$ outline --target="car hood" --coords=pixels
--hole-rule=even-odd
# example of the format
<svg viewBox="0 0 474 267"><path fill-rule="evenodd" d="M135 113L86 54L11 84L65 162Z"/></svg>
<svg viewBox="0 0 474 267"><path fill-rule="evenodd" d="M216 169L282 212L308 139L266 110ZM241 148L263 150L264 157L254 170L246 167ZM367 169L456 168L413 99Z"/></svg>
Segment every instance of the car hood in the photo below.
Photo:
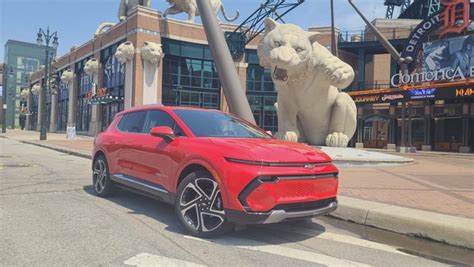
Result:
<svg viewBox="0 0 474 267"><path fill-rule="evenodd" d="M331 161L331 158L323 152L316 148L304 144L291 142L275 139L226 138L210 138L208 140L222 149L223 156L237 159L270 162L326 162Z"/></svg>

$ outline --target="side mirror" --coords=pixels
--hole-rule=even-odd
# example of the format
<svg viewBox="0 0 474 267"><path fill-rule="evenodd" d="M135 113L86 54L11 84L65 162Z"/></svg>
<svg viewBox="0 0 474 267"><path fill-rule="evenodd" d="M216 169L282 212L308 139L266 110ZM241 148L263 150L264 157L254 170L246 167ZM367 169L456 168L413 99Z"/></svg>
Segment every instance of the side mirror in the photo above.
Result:
<svg viewBox="0 0 474 267"><path fill-rule="evenodd" d="M155 127L150 130L150 135L157 137L161 137L162 138L168 143L174 140L174 132L170 127L166 126L158 126L160 127Z"/></svg>

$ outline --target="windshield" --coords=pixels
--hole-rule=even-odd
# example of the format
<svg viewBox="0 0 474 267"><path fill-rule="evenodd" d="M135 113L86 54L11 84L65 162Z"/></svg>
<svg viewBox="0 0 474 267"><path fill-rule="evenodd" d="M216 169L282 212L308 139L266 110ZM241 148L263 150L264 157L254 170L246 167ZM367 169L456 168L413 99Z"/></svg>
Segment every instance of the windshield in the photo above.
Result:
<svg viewBox="0 0 474 267"><path fill-rule="evenodd" d="M178 109L174 111L193 133L196 137L222 137L245 138L271 138L271 136L252 125L231 115L215 111L187 110Z"/></svg>

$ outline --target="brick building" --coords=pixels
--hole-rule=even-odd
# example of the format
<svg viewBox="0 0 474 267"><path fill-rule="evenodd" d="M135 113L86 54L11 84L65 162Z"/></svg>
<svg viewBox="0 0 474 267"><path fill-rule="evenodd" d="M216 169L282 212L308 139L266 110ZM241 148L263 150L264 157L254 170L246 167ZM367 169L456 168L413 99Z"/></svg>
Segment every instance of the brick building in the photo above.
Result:
<svg viewBox="0 0 474 267"><path fill-rule="evenodd" d="M74 74L74 80L68 84L61 82L56 94L47 94L47 124L51 132L65 131L67 126L74 126L79 133L94 135L106 128L115 114L125 108L127 101L133 106L149 104L151 99L166 105L189 106L217 109L228 112L228 108L202 25L192 24L182 21L161 18L161 12L140 6L128 12L128 19L117 24L108 30L80 46L71 48L70 52L58 58L52 67L59 78L65 70L70 69ZM234 62L257 123L264 129L273 132L277 132L277 118L274 106L277 94L272 81L270 71L260 66L256 50L260 38L258 37L246 46L245 54ZM156 84L151 91L144 92L144 62L140 56L140 49L146 41L161 44L164 56L156 70ZM132 74L129 81L125 75L126 67L115 58L114 54L118 46L125 41L129 41L135 46L136 54L131 62ZM100 69L96 80L84 72L84 65L91 57L100 61ZM106 88L106 96L103 100L91 101L88 94L93 90L94 84L99 88ZM311 28L308 30L321 32L319 43L325 45L330 45L330 28ZM30 94L28 103L31 111L41 114L38 109L39 95ZM30 76L31 87L36 84L41 84L45 72L41 70ZM41 117L30 116L28 122L29 129L38 131ZM349 61L355 62L355 58L342 50L342 57ZM224 31L234 31L235 25L222 25ZM126 83L131 83L132 90L130 96L125 93Z"/></svg>

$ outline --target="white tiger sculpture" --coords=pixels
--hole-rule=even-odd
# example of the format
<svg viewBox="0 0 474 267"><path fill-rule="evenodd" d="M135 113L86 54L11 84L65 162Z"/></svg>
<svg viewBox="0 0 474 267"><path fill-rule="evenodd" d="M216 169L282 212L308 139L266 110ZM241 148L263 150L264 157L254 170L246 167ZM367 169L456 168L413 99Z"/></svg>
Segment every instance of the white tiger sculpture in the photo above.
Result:
<svg viewBox="0 0 474 267"><path fill-rule="evenodd" d="M137 6L140 5L140 6L151 7L151 0L121 0L120 3L118 13L118 17L120 21L125 20L127 17L127 12Z"/></svg>
<svg viewBox="0 0 474 267"><path fill-rule="evenodd" d="M197 0L167 0L171 7L165 10L162 17L166 17L171 14L178 14L184 12L188 14L188 22L194 23L196 16L200 16L196 1ZM225 19L230 22L234 21L240 17L240 13L237 9L236 14L233 18L229 18L226 13L224 6L220 0L210 0L212 6L217 15L220 10Z"/></svg>
<svg viewBox="0 0 474 267"><path fill-rule="evenodd" d="M162 45L151 42L146 41L145 40L144 45L141 49L141 55L142 59L146 60L154 64L156 64L160 62L162 57L164 56L162 49Z"/></svg>
<svg viewBox="0 0 474 267"><path fill-rule="evenodd" d="M92 75L98 73L99 69L99 63L97 59L96 58L92 58L86 62L84 68L84 72L89 75Z"/></svg>
<svg viewBox="0 0 474 267"><path fill-rule="evenodd" d="M331 54L326 48L316 42L317 33L305 31L296 25L280 24L267 17L265 21L265 34L258 46L258 54L261 65L272 70L272 78L278 91L277 101L278 129L277 137L284 140L305 142L315 145L325 145L335 147L346 147L356 128L356 105L349 95L338 90L350 85L354 78L353 68Z"/></svg>
<svg viewBox="0 0 474 267"><path fill-rule="evenodd" d="M114 54L118 61L122 63L126 63L127 61L131 61L133 58L135 53L135 49L133 43L129 41L126 41L118 46L116 50L115 54Z"/></svg>

